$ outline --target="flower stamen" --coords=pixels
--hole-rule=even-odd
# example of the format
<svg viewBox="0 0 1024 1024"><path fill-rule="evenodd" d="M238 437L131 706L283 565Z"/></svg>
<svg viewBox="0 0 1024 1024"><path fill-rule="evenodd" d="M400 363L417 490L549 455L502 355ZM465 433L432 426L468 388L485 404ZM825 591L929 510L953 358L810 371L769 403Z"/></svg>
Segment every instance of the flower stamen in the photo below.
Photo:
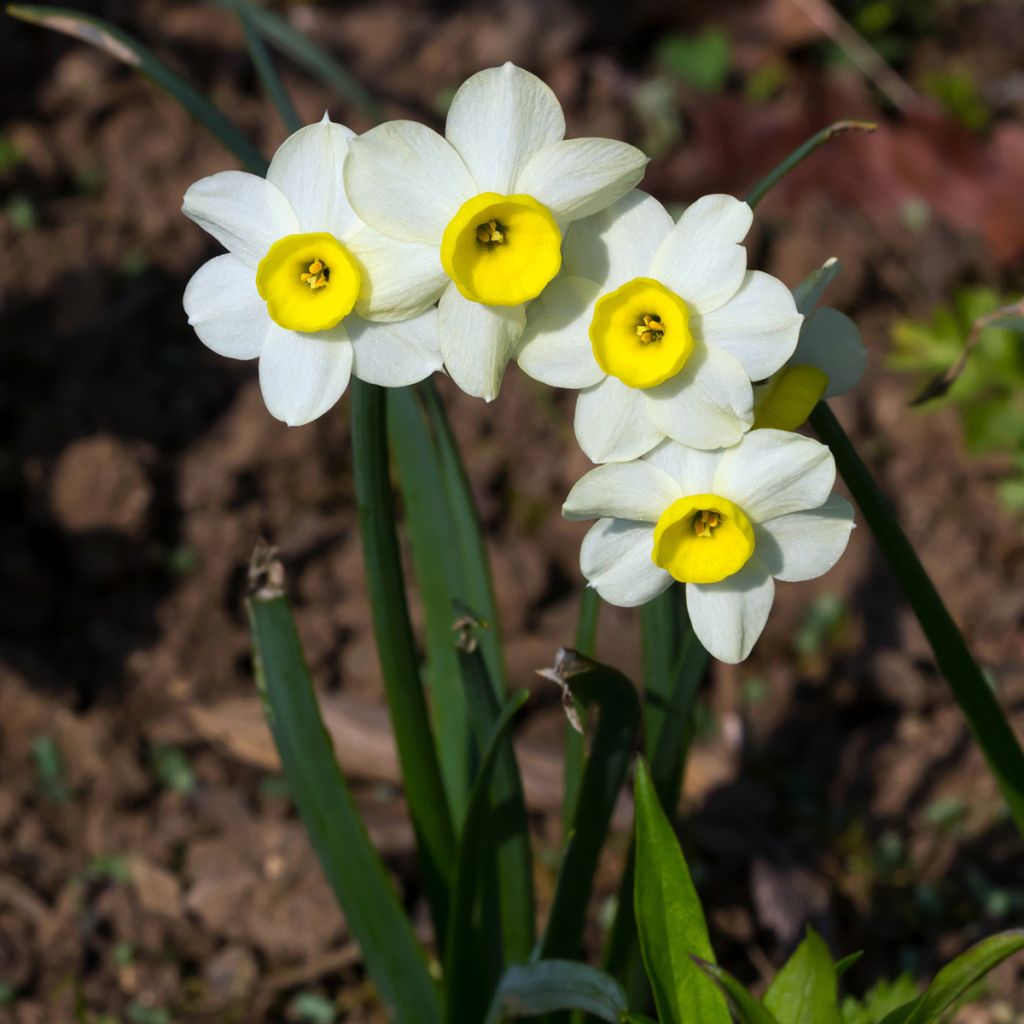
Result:
<svg viewBox="0 0 1024 1024"><path fill-rule="evenodd" d="M479 243L490 249L505 242L505 235L507 228L497 220L492 219L478 225L476 229L476 238Z"/></svg>
<svg viewBox="0 0 1024 1024"><path fill-rule="evenodd" d="M307 285L312 290L317 290L328 286L330 275L330 269L320 258L315 258L308 266L307 271L300 275L300 280Z"/></svg>
<svg viewBox="0 0 1024 1024"><path fill-rule="evenodd" d="M712 509L698 511L693 520L693 529L697 536L702 537L712 537L714 529L721 524L721 515L718 510Z"/></svg>
<svg viewBox="0 0 1024 1024"><path fill-rule="evenodd" d="M658 315L644 313L637 323L635 330L641 344L646 345L661 341L665 332L665 326Z"/></svg>

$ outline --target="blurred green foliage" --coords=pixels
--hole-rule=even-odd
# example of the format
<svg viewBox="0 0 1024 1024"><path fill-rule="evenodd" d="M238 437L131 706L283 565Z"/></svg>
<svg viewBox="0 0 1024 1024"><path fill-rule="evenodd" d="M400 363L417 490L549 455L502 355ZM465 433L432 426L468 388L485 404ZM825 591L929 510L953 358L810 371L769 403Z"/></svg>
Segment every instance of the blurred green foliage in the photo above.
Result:
<svg viewBox="0 0 1024 1024"><path fill-rule="evenodd" d="M731 58L731 43L729 35L721 26L710 25L697 33L689 35L674 33L666 36L659 41L656 50L657 61L667 71L693 88L706 93L714 93L722 90L729 74Z"/></svg>
<svg viewBox="0 0 1024 1024"><path fill-rule="evenodd" d="M944 405L953 405L959 414L968 451L977 454L1007 454L1013 461L1013 472L999 487L1000 498L1010 510L1024 514L1024 317L1007 317L983 329L978 343L960 375L946 395L925 405L924 413ZM973 323L1016 300L989 288L967 287L957 291L951 304L937 308L929 321L898 320L892 328L893 349L886 363L891 369L920 376L922 382L951 368L962 354Z"/></svg>
<svg viewBox="0 0 1024 1024"><path fill-rule="evenodd" d="M980 93L972 74L967 68L951 68L931 71L923 76L921 83L922 91L936 99L953 117L971 130L980 131L988 127L992 117L992 111Z"/></svg>
<svg viewBox="0 0 1024 1024"><path fill-rule="evenodd" d="M67 781L63 758L55 741L50 736L38 736L33 740L31 748L37 785L47 800L57 804L67 803L71 798L71 791Z"/></svg>
<svg viewBox="0 0 1024 1024"><path fill-rule="evenodd" d="M843 1001L841 1007L843 1024L875 1024L891 1012L916 998L918 994L917 986L912 976L904 973L893 980L881 980L871 987L861 1000L848 995Z"/></svg>
<svg viewBox="0 0 1024 1024"><path fill-rule="evenodd" d="M196 789L196 779L186 755L179 747L159 744L152 747L150 754L152 772L163 787L182 795L190 795Z"/></svg>

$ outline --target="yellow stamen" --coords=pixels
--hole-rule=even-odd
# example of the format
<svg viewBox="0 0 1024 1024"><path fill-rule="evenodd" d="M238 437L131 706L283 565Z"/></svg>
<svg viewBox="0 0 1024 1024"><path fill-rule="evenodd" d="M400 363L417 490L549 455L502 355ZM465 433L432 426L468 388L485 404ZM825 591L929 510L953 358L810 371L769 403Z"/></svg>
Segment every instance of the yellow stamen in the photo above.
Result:
<svg viewBox="0 0 1024 1024"><path fill-rule="evenodd" d="M641 343L645 345L661 341L665 332L664 324L657 315L644 313L635 329Z"/></svg>
<svg viewBox="0 0 1024 1024"><path fill-rule="evenodd" d="M315 258L308 266L308 270L300 275L300 280L314 290L326 287L329 282L330 270L321 259Z"/></svg>
<svg viewBox="0 0 1024 1024"><path fill-rule="evenodd" d="M717 510L711 509L701 510L694 518L693 524L694 532L701 537L712 537L714 529L720 525L721 521L721 515Z"/></svg>
<svg viewBox="0 0 1024 1024"><path fill-rule="evenodd" d="M476 233L477 240L482 244L487 245L502 244L505 240L503 225L499 224L496 220L492 219L477 226Z"/></svg>

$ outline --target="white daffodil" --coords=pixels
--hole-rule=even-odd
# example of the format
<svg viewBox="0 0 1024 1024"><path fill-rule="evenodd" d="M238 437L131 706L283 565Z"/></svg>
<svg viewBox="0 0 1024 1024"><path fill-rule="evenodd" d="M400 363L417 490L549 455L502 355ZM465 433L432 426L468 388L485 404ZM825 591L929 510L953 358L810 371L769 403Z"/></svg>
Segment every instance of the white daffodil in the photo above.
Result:
<svg viewBox="0 0 1024 1024"><path fill-rule="evenodd" d="M718 451L700 451L666 440L641 460L598 466L576 482L564 505L562 514L571 519L599 518L582 543L581 568L588 581L608 603L623 606L643 605L677 581L686 584L687 609L696 634L711 655L733 664L746 658L765 625L774 597L774 580L800 581L827 573L844 551L853 525L853 509L843 497L831 494L836 469L829 449L815 440L787 432L768 429L751 431L736 446Z"/></svg>
<svg viewBox="0 0 1024 1024"><path fill-rule="evenodd" d="M831 258L793 291L797 308L805 316L796 349L783 367L768 380L754 386L755 427L769 427L794 431L803 424L818 401L846 393L858 383L865 369L867 354L858 328L852 320L837 310L826 307L816 308L827 286L842 268L837 259Z"/></svg>
<svg viewBox="0 0 1024 1024"><path fill-rule="evenodd" d="M754 421L752 381L764 380L780 368L796 347L801 319L789 290L773 276L746 269L746 251L740 243L750 227L753 212L746 203L726 195L707 195L691 205L676 224L657 199L635 190L601 213L574 224L565 242L563 274L532 307L517 359L526 373L550 385L582 390L576 405L575 430L583 451L595 462L626 461L639 457L667 437L696 448L713 449L735 444Z"/></svg>
<svg viewBox="0 0 1024 1024"><path fill-rule="evenodd" d="M564 115L552 90L535 76L509 63L474 75L457 90L448 113L444 138L422 124L406 121L385 122L352 142L344 169L349 200L361 218L382 234L414 245L419 258L396 270L404 299L428 305L439 298L439 328L446 370L465 392L490 400L497 395L504 370L524 328L526 303L539 295L561 268L562 233L568 224L601 210L629 191L641 179L647 159L638 149L620 142L594 138L566 140Z"/></svg>
<svg viewBox="0 0 1024 1024"><path fill-rule="evenodd" d="M375 385L400 386L420 381L442 365L435 310L403 305L401 285L390 273L396 263L417 261L416 248L375 233L359 220L344 195L341 166L354 133L325 118L296 132L279 147L264 178L235 170L219 173L194 183L184 196L183 212L212 235L229 251L205 263L188 282L183 301L188 318L200 339L217 354L239 359L259 358L259 381L270 414L290 425L305 424L326 412L342 395L352 374ZM410 317L401 323L372 323L370 318L393 317L398 309Z"/></svg>

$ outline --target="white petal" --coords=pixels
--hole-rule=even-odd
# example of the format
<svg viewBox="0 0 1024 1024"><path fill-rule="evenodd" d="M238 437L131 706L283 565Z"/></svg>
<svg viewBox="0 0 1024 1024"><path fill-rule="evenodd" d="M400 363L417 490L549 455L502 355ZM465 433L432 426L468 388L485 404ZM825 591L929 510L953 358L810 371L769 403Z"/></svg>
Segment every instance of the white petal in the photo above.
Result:
<svg viewBox="0 0 1024 1024"><path fill-rule="evenodd" d="M561 140L565 133L565 120L560 104L551 89L538 77L510 63L485 70L470 77L458 90L452 100L446 120L446 137L461 156L476 182L478 192L491 191L505 195L513 193L513 184L532 154L547 144Z"/></svg>
<svg viewBox="0 0 1024 1024"><path fill-rule="evenodd" d="M814 271L794 289L794 298L798 311L806 317L810 315L820 301L827 287L842 269L841 264L836 257L831 257L818 269Z"/></svg>
<svg viewBox="0 0 1024 1024"><path fill-rule="evenodd" d="M505 368L519 341L525 326L525 309L523 305L512 307L494 307L472 302L464 298L453 285L449 285L439 301L438 323L445 366L449 374L459 387L468 394L490 401L497 397Z"/></svg>
<svg viewBox="0 0 1024 1024"><path fill-rule="evenodd" d="M698 344L680 373L663 384L643 392L650 416L664 434L682 443L696 448L711 449L726 447L737 443L753 421L753 391L745 370L733 356L712 346Z"/></svg>
<svg viewBox="0 0 1024 1024"><path fill-rule="evenodd" d="M757 553L774 577L787 581L803 581L821 576L833 567L846 548L850 534L854 527L854 512L849 502L841 496L833 494L821 507L806 511L788 514L768 521L755 527Z"/></svg>
<svg viewBox="0 0 1024 1024"><path fill-rule="evenodd" d="M651 275L651 265L655 252L674 227L671 217L659 201L639 190L632 190L605 210L575 222L568 228L563 247L563 273L578 275L599 283L605 291L613 290L634 278Z"/></svg>
<svg viewBox="0 0 1024 1024"><path fill-rule="evenodd" d="M633 462L602 465L588 472L573 486L563 506L562 515L573 520L606 517L655 523L670 505L684 495L674 478L647 461L638 460Z"/></svg>
<svg viewBox="0 0 1024 1024"><path fill-rule="evenodd" d="M272 323L260 355L259 378L264 400L271 414L292 427L308 423L326 412L339 400L349 381L353 359L353 349L341 327L315 334L305 334L287 330Z"/></svg>
<svg viewBox="0 0 1024 1024"><path fill-rule="evenodd" d="M275 241L299 230L298 220L289 202L276 186L258 176L239 171L224 171L196 181L185 193L182 210L186 215L220 242L227 250L252 267L256 267Z"/></svg>
<svg viewBox="0 0 1024 1024"><path fill-rule="evenodd" d="M661 441L664 435L651 419L643 392L628 387L614 377L606 377L601 382L580 392L575 409L574 427L577 440L585 454L594 462L621 462L639 458Z"/></svg>
<svg viewBox="0 0 1024 1024"><path fill-rule="evenodd" d="M374 323L355 316L345 318L344 325L354 351L353 374L360 380L387 387L401 387L421 381L442 366L436 309L432 308L417 317L394 323Z"/></svg>
<svg viewBox="0 0 1024 1024"><path fill-rule="evenodd" d="M691 495L711 492L715 471L722 454L721 450L704 450L693 448L670 439L666 439L644 457L645 461L665 471L676 481L683 495Z"/></svg>
<svg viewBox="0 0 1024 1024"><path fill-rule="evenodd" d="M597 212L612 204L637 185L643 176L648 159L641 151L625 143L610 140L584 138L551 143L535 153L518 176L514 184L515 194L530 195L549 208L556 219L563 225Z"/></svg>
<svg viewBox="0 0 1024 1024"><path fill-rule="evenodd" d="M361 219L379 231L395 238L439 245L446 226L462 204L479 191L460 156L444 138L424 125L409 121L391 121L378 126L350 141L344 168L344 181L349 200Z"/></svg>
<svg viewBox="0 0 1024 1024"><path fill-rule="evenodd" d="M401 320L420 314L435 303L449 281L441 265L438 247L420 243L404 241L384 235L364 225L344 241L362 265L363 277L356 310L359 315L369 319L387 321Z"/></svg>
<svg viewBox="0 0 1024 1024"><path fill-rule="evenodd" d="M772 606L774 595L774 579L755 554L739 572L721 582L712 584L686 584L687 608L692 626L698 638L711 655L724 662L734 664L745 660L763 630Z"/></svg>
<svg viewBox="0 0 1024 1024"><path fill-rule="evenodd" d="M283 193L294 209L302 232L329 232L339 239L359 223L345 194L342 171L349 141L355 134L346 127L326 120L297 130L278 148L267 171L267 179Z"/></svg>
<svg viewBox="0 0 1024 1024"><path fill-rule="evenodd" d="M516 357L520 367L530 376L551 386L577 389L592 386L605 376L594 357L588 333L594 305L600 290L594 283L580 277L559 277L546 288L539 299L531 304L528 311L526 327Z"/></svg>
<svg viewBox="0 0 1024 1024"><path fill-rule="evenodd" d="M652 260L650 276L665 283L703 315L721 306L735 294L743 282L747 260L746 249L740 244L751 226L753 214L751 208L744 202L728 195L706 195L689 206L671 232L662 243Z"/></svg>
<svg viewBox="0 0 1024 1024"><path fill-rule="evenodd" d="M712 492L727 498L739 505L753 522L762 523L782 515L819 507L828 497L835 481L835 464L831 453L826 446L812 439L790 432L771 429L758 429L747 434L740 443L724 453L715 474Z"/></svg>
<svg viewBox="0 0 1024 1024"><path fill-rule="evenodd" d="M229 253L208 260L197 270L186 286L183 301L188 321L204 344L219 355L237 359L251 359L258 356L270 324L266 306L256 289L253 269Z"/></svg>
<svg viewBox="0 0 1024 1024"><path fill-rule="evenodd" d="M802 317L796 310L792 294L782 282L762 272L755 271L746 273L742 286L724 305L700 318L700 333L707 343L721 347L740 360L752 381L759 381L768 377L784 364L796 347Z"/></svg>
<svg viewBox="0 0 1024 1024"><path fill-rule="evenodd" d="M581 546L580 561L583 574L604 600L621 608L642 605L667 589L672 584L672 577L654 563L652 556L653 544L653 525L613 519L601 519L586 534Z"/></svg>
<svg viewBox="0 0 1024 1024"><path fill-rule="evenodd" d="M789 361L793 365L811 365L820 368L829 379L823 398L827 398L846 393L860 381L866 366L867 354L859 329L849 317L833 309L825 307L817 310L803 323L797 347Z"/></svg>

